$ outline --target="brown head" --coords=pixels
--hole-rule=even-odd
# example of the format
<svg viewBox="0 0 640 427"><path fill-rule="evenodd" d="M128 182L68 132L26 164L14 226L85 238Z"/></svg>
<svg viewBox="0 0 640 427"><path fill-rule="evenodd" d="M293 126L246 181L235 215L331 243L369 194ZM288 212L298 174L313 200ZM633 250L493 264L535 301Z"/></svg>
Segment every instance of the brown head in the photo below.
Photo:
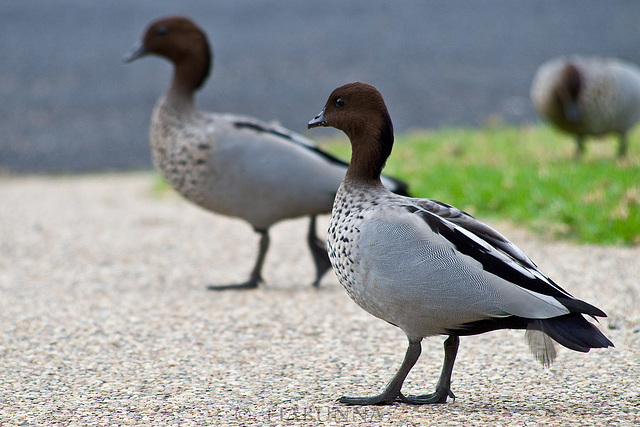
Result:
<svg viewBox="0 0 640 427"><path fill-rule="evenodd" d="M187 17L179 16L170 16L153 21L146 29L141 44L133 49L124 57L124 61L128 63L147 55L156 55L164 57L175 65L174 86L178 86L182 89L188 91L194 91L201 87L209 73L212 61L212 55L206 35L196 24Z"/></svg>
<svg viewBox="0 0 640 427"><path fill-rule="evenodd" d="M308 123L308 127L328 126L341 130L349 137L352 147L352 159L348 174L379 180L380 174L385 163L392 150L394 138L392 122L383 98L379 91L372 85L360 82L347 84L336 89L332 92L321 113Z"/></svg>

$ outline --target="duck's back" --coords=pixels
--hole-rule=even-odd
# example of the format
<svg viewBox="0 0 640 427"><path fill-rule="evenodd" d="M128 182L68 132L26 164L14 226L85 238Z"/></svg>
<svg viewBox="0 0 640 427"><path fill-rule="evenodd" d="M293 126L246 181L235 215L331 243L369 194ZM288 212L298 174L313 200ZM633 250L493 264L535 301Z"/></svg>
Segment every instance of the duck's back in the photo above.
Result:
<svg viewBox="0 0 640 427"><path fill-rule="evenodd" d="M242 116L169 109L160 100L152 120L151 137L154 162L172 187L189 200L205 208L221 214L245 219L257 229L265 229L279 220L313 214L330 212L335 194L347 167L314 152L275 126Z"/></svg>
<svg viewBox="0 0 640 427"><path fill-rule="evenodd" d="M585 89L579 102L582 107L584 116L584 125L588 133L595 134L601 134L609 132L625 132L635 124L640 118L640 69L633 64L612 59L594 58L586 58L579 65L585 76Z"/></svg>

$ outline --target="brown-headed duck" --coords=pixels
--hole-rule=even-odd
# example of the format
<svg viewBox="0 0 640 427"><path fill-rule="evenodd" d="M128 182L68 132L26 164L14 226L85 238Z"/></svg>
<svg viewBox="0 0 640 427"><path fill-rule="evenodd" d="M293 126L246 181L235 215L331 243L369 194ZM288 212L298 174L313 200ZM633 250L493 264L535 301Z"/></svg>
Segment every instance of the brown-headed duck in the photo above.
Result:
<svg viewBox="0 0 640 427"><path fill-rule="evenodd" d="M334 89L322 112L309 122L308 127L329 126L344 131L351 141L352 155L349 167L336 195L328 232L328 252L334 271L350 297L361 307L373 315L403 330L409 342L405 357L398 371L381 394L369 397L341 397L340 402L356 405L387 404L397 401L413 404L443 403L454 395L451 390L451 376L461 336L474 335L498 329L524 329L531 351L546 366L555 359L554 341L570 349L581 352L614 345L582 315L605 317L605 313L594 306L573 297L550 279L516 246L495 230L452 206L432 200L407 197L391 193L381 184L380 173L392 149L394 140L392 123L383 98L375 87L362 83L353 83ZM445 335L443 368L434 394L408 395L401 392L404 380L420 356L422 338L435 335Z"/></svg>
<svg viewBox="0 0 640 427"><path fill-rule="evenodd" d="M587 57L574 56L553 59L541 65L534 76L530 93L533 104L539 115L563 131L575 136L577 145L575 155L578 159L584 152L584 142L586 137L603 135L613 133L619 136L618 158L625 157L628 148L627 133L640 119L640 68L634 64L613 58Z"/></svg>
<svg viewBox="0 0 640 427"><path fill-rule="evenodd" d="M150 134L151 149L154 163L172 188L191 202L213 212L246 220L260 234L259 253L249 278L245 283L208 287L212 290L256 288L262 280L261 270L269 245L269 228L278 221L303 216L311 216L307 239L316 267L315 287L330 267L324 243L317 238L315 229L316 215L330 212L336 191L347 169L346 163L321 150L310 140L279 125L266 123L251 117L200 111L195 104L194 95L203 85L209 74L212 61L212 53L205 33L188 17L172 16L153 21L146 30L141 44L124 57L127 63L146 55L158 55L174 63L174 73L169 89L158 101L152 114ZM385 183L392 191L406 193L406 183L384 176Z"/></svg>

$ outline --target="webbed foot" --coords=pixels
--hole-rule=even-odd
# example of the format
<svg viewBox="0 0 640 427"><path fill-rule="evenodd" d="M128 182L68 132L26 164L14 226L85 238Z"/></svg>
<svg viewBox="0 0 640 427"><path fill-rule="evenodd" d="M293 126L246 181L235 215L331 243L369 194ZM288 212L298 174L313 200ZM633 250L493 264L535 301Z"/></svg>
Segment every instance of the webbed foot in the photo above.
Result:
<svg viewBox="0 0 640 427"><path fill-rule="evenodd" d="M207 286L207 290L214 291L237 290L249 290L258 288L258 285L261 279L253 280L255 279L251 279L245 282L237 284L223 285L211 285Z"/></svg>
<svg viewBox="0 0 640 427"><path fill-rule="evenodd" d="M398 397L399 393L388 393L386 392L376 396L364 397L350 397L344 396L336 400L340 403L351 405L389 405L394 403Z"/></svg>
<svg viewBox="0 0 640 427"><path fill-rule="evenodd" d="M411 404L415 405L432 404L442 404L446 403L448 396L455 400L455 396L450 389L437 389L434 393L422 395L405 395L400 393L396 400L403 403Z"/></svg>

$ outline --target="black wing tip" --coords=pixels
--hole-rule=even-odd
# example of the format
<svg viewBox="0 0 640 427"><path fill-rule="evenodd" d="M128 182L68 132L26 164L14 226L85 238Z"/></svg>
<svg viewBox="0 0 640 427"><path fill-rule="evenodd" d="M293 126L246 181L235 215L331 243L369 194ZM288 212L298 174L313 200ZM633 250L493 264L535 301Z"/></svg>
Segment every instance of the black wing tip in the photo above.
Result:
<svg viewBox="0 0 640 427"><path fill-rule="evenodd" d="M603 311L596 307L579 299L563 297L556 297L554 298L563 305L573 313L577 313L586 314L593 317L600 317L604 318L609 317Z"/></svg>

